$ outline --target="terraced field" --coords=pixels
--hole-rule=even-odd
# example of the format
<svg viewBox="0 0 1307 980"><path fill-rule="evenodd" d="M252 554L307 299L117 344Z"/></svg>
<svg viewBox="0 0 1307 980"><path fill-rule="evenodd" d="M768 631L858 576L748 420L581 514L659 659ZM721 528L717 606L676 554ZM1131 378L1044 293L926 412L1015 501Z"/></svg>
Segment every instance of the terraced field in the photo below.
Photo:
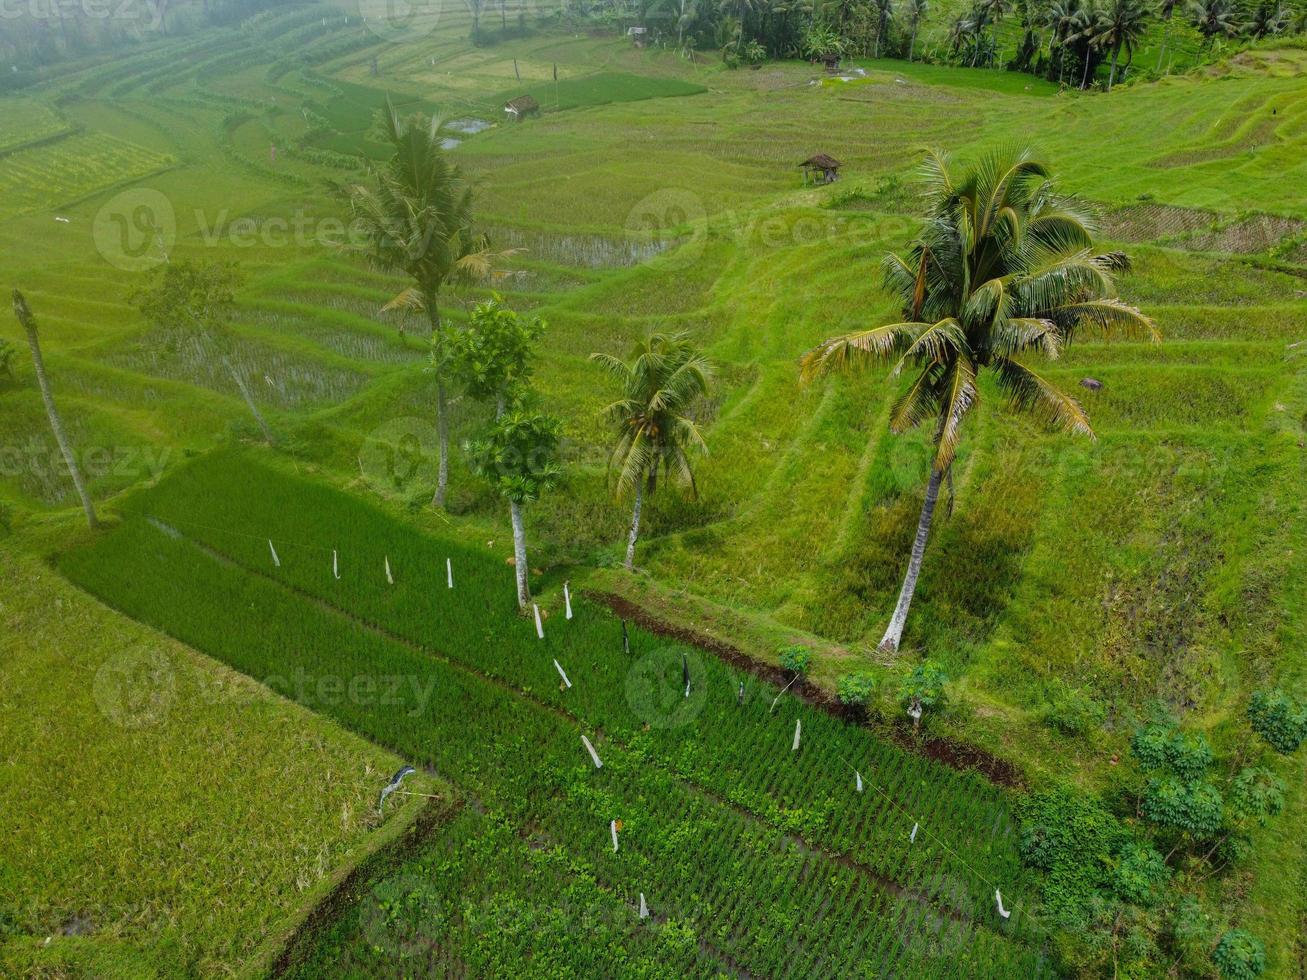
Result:
<svg viewBox="0 0 1307 980"><path fill-rule="evenodd" d="M89 543L71 529L78 513L25 358L0 383L0 534L32 559L70 551L59 567L125 615L91 604L115 624L138 618L294 698L273 676L286 659L285 623L301 623L294 650L342 676L387 663L450 694L416 716L308 702L307 707L458 785L420 844L361 880L282 965L309 976L335 953L365 974L379 967L376 945L475 974L542 967L556 943L482 925L511 919L530 903L543 938L593 926L613 943L572 944L559 969L677 973L933 975L1029 975L1053 967L1038 919L1039 876L1018 862L1008 815L1020 796L903 751L897 680L924 655L948 669L951 707L927 721L932 734L987 749L1023 773L1026 787L1115 792L1133 728L1160 708L1207 735L1223 760L1246 746L1245 706L1253 689L1307 684L1307 519L1301 500L1307 432L1307 56L1299 47L1245 52L1214 71L1081 97L1015 74L866 61L867 77L843 83L791 62L735 73L606 37L551 29L473 49L462 11L392 44L343 11L312 4L133 49L115 63L72 63L23 98L0 101L0 281L22 287L37 314L55 391L99 504L125 525ZM896 381L874 376L801 387L796 359L826 336L893 315L876 263L911 240L921 218L912 175L926 144L968 155L1005 138L1036 142L1068 189L1101 206L1104 235L1133 258L1120 292L1158 320L1165 343L1077 343L1047 373L1082 398L1098 440L1057 438L1010 416L988 386L962 446L950 516L936 530L900 658L873 651L900 580L926 473L924 441L885 432ZM523 248L492 289L548 321L537 377L544 407L566 420L565 484L528 509L528 532L549 616L544 643L511 614L504 505L454 452L449 517L430 513L429 465L400 486L375 479L368 448L399 426L429 436L435 394L423 328L378 309L403 286L334 248L344 207L329 185L358 178L378 150L367 138L384 99L472 123L449 152L476 182L478 218L497 246ZM613 395L588 360L653 328L689 330L718 364L696 501L662 493L647 507L636 576L614 570L630 514L611 501L601 408ZM820 689L855 669L881 680L872 733L786 699L771 715L769 686L699 654L694 689L713 692L689 728L644 731L623 690L628 669L664 644L637 630L628 660L614 620L586 601L561 619L561 580L625 595L772 664L779 645L809 644ZM1302 762L1274 762L1289 787L1285 815L1256 832L1250 860L1193 888L1206 916L1265 939L1268 976L1297 976L1307 904L1305 821ZM150 329L127 300L167 258L237 260L244 276L233 324L217 336ZM112 201L123 187L162 196L168 234L132 264L93 230L131 216ZM51 936L77 907L20 917L23 964L73 962L97 937ZM258 432L221 357L231 360L279 438L275 454L186 462ZM510 855L485 883L502 901L453 902L490 848ZM1103 723L1068 736L1056 714L1068 688L1100 710ZM818 150L845 163L837 185L803 187L796 164ZM507 126L497 101L529 89L545 104L543 117ZM456 447L484 424L484 410L462 398L451 409ZM446 305L454 325L489 288L467 290ZM1008 925L995 921L991 879L1018 910ZM460 587L446 595L440 566L455 554ZM579 743L589 732L606 763L595 771ZM643 929L634 910L643 891L658 929ZM387 553L401 573L387 591L378 563ZM438 925L394 907L411 895ZM913 813L932 834L905 847ZM329 548L347 556L339 583L330 577ZM267 537L284 547L279 571L267 563ZM766 921L741 895L766 894ZM556 656L575 686L557 691ZM465 697L476 712L437 711ZM869 789L853 790L853 756ZM609 820L625 824L614 855Z"/></svg>

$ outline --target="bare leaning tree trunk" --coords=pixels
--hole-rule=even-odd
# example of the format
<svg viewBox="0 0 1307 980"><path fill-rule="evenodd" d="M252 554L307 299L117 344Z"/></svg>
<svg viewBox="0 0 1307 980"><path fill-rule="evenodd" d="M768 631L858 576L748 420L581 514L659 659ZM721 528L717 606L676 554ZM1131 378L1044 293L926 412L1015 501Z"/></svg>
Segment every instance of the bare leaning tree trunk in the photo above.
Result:
<svg viewBox="0 0 1307 980"><path fill-rule="evenodd" d="M907 571L891 621L879 645L882 651L897 652L919 576L924 554L929 537L935 508L943 476L942 472L932 466L930 476Z"/></svg>
<svg viewBox="0 0 1307 980"><path fill-rule="evenodd" d="M432 502L435 507L445 509L447 496L448 476L449 440L447 411L447 398L444 380L444 367L442 362L443 326L435 294L431 292L425 298L426 307L431 325L433 342L436 346L437 356L436 372L437 382L437 424L439 461L437 486Z"/></svg>
<svg viewBox="0 0 1307 980"><path fill-rule="evenodd" d="M528 581L528 566L525 535L521 504L516 501L510 501L510 507L514 547L516 580L519 608L525 610L531 600Z"/></svg>
<svg viewBox="0 0 1307 980"><path fill-rule="evenodd" d="M629 534L625 560L625 567L628 571L632 570L641 519L643 490L644 490L643 480L636 482L632 524Z"/></svg>
<svg viewBox="0 0 1307 980"><path fill-rule="evenodd" d="M225 355L222 359L225 366L233 378L249 409L260 428L267 444L271 445L273 441L271 432L263 416L258 409L243 378L237 371L229 359Z"/></svg>
<svg viewBox="0 0 1307 980"><path fill-rule="evenodd" d="M46 373L38 337L36 321L21 293L15 289L13 293L13 304L16 317L26 333L33 360L35 372L53 434L68 468L76 491L80 499L90 528L97 529L99 524L93 505L70 445L61 419L55 405L48 377Z"/></svg>

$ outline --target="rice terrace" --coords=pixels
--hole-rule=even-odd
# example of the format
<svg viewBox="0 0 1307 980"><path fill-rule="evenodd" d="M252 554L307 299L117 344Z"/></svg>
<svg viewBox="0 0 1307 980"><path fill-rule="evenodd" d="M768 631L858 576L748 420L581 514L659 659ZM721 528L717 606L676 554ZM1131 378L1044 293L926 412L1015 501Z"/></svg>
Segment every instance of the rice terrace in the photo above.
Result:
<svg viewBox="0 0 1307 980"><path fill-rule="evenodd" d="M1307 6L1300 0L727 0L721 4L484 0L15 0L0 4L0 925L0 977L1307 978Z"/></svg>

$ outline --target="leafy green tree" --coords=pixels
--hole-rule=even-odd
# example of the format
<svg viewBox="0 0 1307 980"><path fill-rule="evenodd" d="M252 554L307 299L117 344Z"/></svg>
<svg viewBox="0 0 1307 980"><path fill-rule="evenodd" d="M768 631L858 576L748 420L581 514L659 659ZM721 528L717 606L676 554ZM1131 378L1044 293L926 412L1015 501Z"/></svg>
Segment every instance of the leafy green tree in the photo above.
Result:
<svg viewBox="0 0 1307 980"><path fill-rule="evenodd" d="M538 317L524 317L504 305L500 296L496 296L476 305L471 312L467 329L451 333L442 351L448 358L451 376L460 382L473 399L494 403L496 418L518 400L532 374L532 354L546 326Z"/></svg>
<svg viewBox="0 0 1307 980"><path fill-rule="evenodd" d="M778 656L778 660L781 667L797 675L802 675L806 673L811 662L811 652L808 648L801 645L791 645L780 649Z"/></svg>
<svg viewBox="0 0 1307 980"><path fill-rule="evenodd" d="M1136 840L1125 845L1119 853L1113 873L1113 888L1123 900L1147 907L1155 906L1161 899L1164 889L1171 876L1171 872L1162 855L1153 848Z"/></svg>
<svg viewBox="0 0 1307 980"><path fill-rule="evenodd" d="M804 380L882 362L895 362L894 377L912 366L914 377L891 411L890 430L898 434L930 422L934 453L917 531L896 608L879 646L897 651L921 568L941 484L953 464L967 417L979 402L978 375L988 368L1011 405L1065 432L1092 435L1089 421L1078 402L1036 371L1030 356L1050 359L1088 328L1108 338L1120 334L1158 337L1152 320L1117 298L1114 274L1128 264L1121 253L1095 251L1089 211L1055 190L1049 168L1028 150L1005 148L990 152L968 171L956 172L944 155L932 151L923 172L931 205L926 227L905 257L890 254L883 263L886 287L901 299L901 320L828 339L803 357L801 369Z"/></svg>
<svg viewBox="0 0 1307 980"><path fill-rule="evenodd" d="M1223 980L1254 980L1265 971L1265 949L1261 941L1247 931L1235 929L1227 932L1220 939L1213 954L1213 960Z"/></svg>
<svg viewBox="0 0 1307 980"><path fill-rule="evenodd" d="M557 418L516 408L496 418L485 436L468 447L475 472L491 482L497 492L509 502L513 533L516 579L519 607L524 610L531 600L528 578L528 561L522 508L555 486L561 474L558 458L562 424Z"/></svg>
<svg viewBox="0 0 1307 980"><path fill-rule="evenodd" d="M644 495L656 493L660 469L665 477L687 486L692 495L697 494L690 454L707 450L694 411L706 394L713 372L711 364L686 335L653 333L636 343L627 362L605 353L593 353L590 359L606 370L621 388L621 397L603 410L617 437L610 458L610 470L617 470L616 493L619 499L631 493L634 497L634 508L625 557L625 568L632 569L639 530Z"/></svg>
<svg viewBox="0 0 1307 980"><path fill-rule="evenodd" d="M1279 688L1268 691L1257 692L1252 696L1247 712L1253 729L1278 752L1285 754L1293 753L1307 738L1307 706Z"/></svg>
<svg viewBox="0 0 1307 980"><path fill-rule="evenodd" d="M384 135L395 151L387 165L371 171L372 186L356 184L348 188L353 227L362 240L357 250L377 269L405 274L413 283L382 308L425 312L431 327L437 388L437 424L439 443L439 471L433 505L444 508L448 483L448 420L444 344L447 336L440 309L441 293L447 286L485 277L499 255L490 251L484 238L473 233L473 192L458 167L450 161L442 145L443 133L441 120L417 116L406 123L391 105L384 116Z"/></svg>
<svg viewBox="0 0 1307 980"><path fill-rule="evenodd" d="M901 682L899 690L899 698L903 706L913 718L914 727L919 727L922 711L941 705L945 699L945 687L949 679L942 667L929 659L917 664Z"/></svg>
<svg viewBox="0 0 1307 980"><path fill-rule="evenodd" d="M1093 43L1102 50L1111 50L1111 58L1108 91L1112 89L1115 81L1120 55L1123 49L1127 54L1127 65L1132 61L1135 48L1147 30L1151 13L1144 0L1108 0L1107 4L1099 10L1094 28Z"/></svg>
<svg viewBox="0 0 1307 980"><path fill-rule="evenodd" d="M236 262L199 262L187 260L161 266L152 284L133 292L128 300L155 326L190 328L199 332L219 331L229 323L234 312L236 291L244 280Z"/></svg>
<svg viewBox="0 0 1307 980"><path fill-rule="evenodd" d="M35 373L52 432L68 467L75 490L83 507L89 527L93 530L99 527L98 518L55 402L40 347L37 322L21 292L15 289L12 294L14 314L27 336Z"/></svg>

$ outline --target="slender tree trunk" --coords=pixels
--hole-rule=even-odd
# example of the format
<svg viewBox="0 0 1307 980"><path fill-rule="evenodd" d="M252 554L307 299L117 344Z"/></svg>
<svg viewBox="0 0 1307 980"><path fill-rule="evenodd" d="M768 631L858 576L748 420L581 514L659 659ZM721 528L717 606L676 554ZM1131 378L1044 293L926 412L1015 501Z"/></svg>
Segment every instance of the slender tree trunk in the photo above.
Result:
<svg viewBox="0 0 1307 980"><path fill-rule="evenodd" d="M1167 23L1159 53L1156 71L1160 72L1162 67L1166 52L1171 30L1171 19L1167 18Z"/></svg>
<svg viewBox="0 0 1307 980"><path fill-rule="evenodd" d="M435 507L443 510L446 506L448 480L449 442L446 390L444 380L444 365L440 362L443 351L444 329L434 290L430 291L425 300L432 331L433 341L437 348L437 420L439 461L437 486L432 502Z"/></svg>
<svg viewBox="0 0 1307 980"><path fill-rule="evenodd" d="M94 530L98 528L99 524L94 508L56 407L40 348L36 321L19 290L14 290L13 297L15 315L26 334L31 351L35 372L53 434L69 470L73 484L82 504L89 527Z"/></svg>
<svg viewBox="0 0 1307 980"><path fill-rule="evenodd" d="M933 466L929 480L907 571L891 621L880 643L880 649L892 653L897 652L917 583L925 550L930 533L935 508L943 475L940 471Z"/></svg>
<svg viewBox="0 0 1307 980"><path fill-rule="evenodd" d="M512 524L514 547L516 580L519 608L525 610L531 600L528 578L528 568L525 533L521 505L518 501L510 501L510 508Z"/></svg>
<svg viewBox="0 0 1307 980"><path fill-rule="evenodd" d="M910 44L910 48L908 61L911 63L913 60L915 48L915 41L918 29L918 22L914 20Z"/></svg>
<svg viewBox="0 0 1307 980"><path fill-rule="evenodd" d="M625 566L628 571L632 570L642 511L643 480L636 483L632 523L628 538L625 560Z"/></svg>
<svg viewBox="0 0 1307 980"><path fill-rule="evenodd" d="M1109 77L1108 92L1112 91L1119 58L1120 46L1114 47Z"/></svg>
<svg viewBox="0 0 1307 980"><path fill-rule="evenodd" d="M1081 91L1085 90L1087 87L1087 82L1091 60L1091 53L1087 47L1085 54L1085 58L1084 69L1082 75Z"/></svg>

